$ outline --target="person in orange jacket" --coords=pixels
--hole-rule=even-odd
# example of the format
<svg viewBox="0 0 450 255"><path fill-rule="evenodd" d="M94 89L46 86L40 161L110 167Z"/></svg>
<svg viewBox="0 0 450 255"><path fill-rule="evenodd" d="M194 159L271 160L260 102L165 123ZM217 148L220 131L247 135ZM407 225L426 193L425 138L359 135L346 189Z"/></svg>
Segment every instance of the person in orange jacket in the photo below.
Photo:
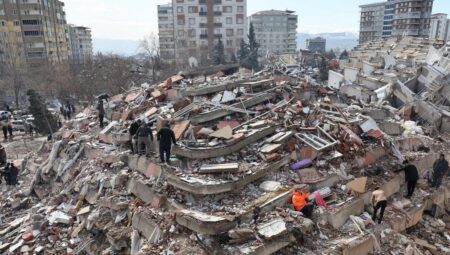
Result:
<svg viewBox="0 0 450 255"><path fill-rule="evenodd" d="M314 209L314 203L307 202L310 194L309 193L298 190L294 190L293 192L292 201L294 207L296 211L298 211L302 212L305 217L311 217Z"/></svg>

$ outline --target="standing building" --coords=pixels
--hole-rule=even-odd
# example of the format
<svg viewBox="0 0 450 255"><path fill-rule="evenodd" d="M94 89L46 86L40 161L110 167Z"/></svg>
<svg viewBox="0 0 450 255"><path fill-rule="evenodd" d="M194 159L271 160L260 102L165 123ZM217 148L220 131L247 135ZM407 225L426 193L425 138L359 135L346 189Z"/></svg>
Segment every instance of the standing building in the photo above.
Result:
<svg viewBox="0 0 450 255"><path fill-rule="evenodd" d="M81 65L85 64L88 60L92 58L93 54L93 50L91 30L89 28L81 26L68 25L68 32L70 44L70 57L71 63L77 65Z"/></svg>
<svg viewBox="0 0 450 255"><path fill-rule="evenodd" d="M159 34L160 56L162 60L169 61L175 61L175 48L174 19L172 5L170 4L165 5L158 5L158 18Z"/></svg>
<svg viewBox="0 0 450 255"><path fill-rule="evenodd" d="M307 39L306 42L306 48L312 52L314 53L317 52L324 53L326 50L326 39L321 37L315 37L317 38Z"/></svg>
<svg viewBox="0 0 450 255"><path fill-rule="evenodd" d="M295 53L297 49L297 45L296 41L298 18L294 11L289 11L269 10L267 11L261 11L250 16L250 21L254 27L256 39L260 45L259 55L264 56L270 53L280 54L289 53Z"/></svg>
<svg viewBox="0 0 450 255"><path fill-rule="evenodd" d="M167 57L162 60L183 65L194 62L204 65L208 64L212 61L214 46L218 43L219 39L223 41L227 61L231 61L235 60L239 49L241 40L245 39L247 28L247 22L246 18L247 8L247 0L172 0L172 5L159 5L158 12L160 43L161 53Z"/></svg>
<svg viewBox="0 0 450 255"><path fill-rule="evenodd" d="M16 62L26 63L32 65L38 65L43 62L56 63L67 60L69 56L69 47L66 32L66 15L64 11L64 2L57 0L0 0L0 61L4 62L14 58Z"/></svg>
<svg viewBox="0 0 450 255"><path fill-rule="evenodd" d="M440 40L445 42L450 41L450 21L447 14L439 13L435 14L433 14L431 18L430 39Z"/></svg>
<svg viewBox="0 0 450 255"><path fill-rule="evenodd" d="M382 2L360 6L361 10L360 27L360 36L359 41L361 43L379 38L395 36L428 36L430 32L430 21L433 4L433 0L389 0L386 2Z"/></svg>

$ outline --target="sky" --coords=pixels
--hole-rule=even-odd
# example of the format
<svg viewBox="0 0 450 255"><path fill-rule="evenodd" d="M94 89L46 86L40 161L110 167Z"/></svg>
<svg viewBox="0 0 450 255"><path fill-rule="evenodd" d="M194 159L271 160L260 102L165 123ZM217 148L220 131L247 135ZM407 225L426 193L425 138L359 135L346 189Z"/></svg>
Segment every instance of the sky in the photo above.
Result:
<svg viewBox="0 0 450 255"><path fill-rule="evenodd" d="M170 0L64 0L67 18L68 23L86 26L92 28L93 39L127 40L137 41L153 33L157 33L157 5L169 3ZM299 16L298 32L310 33L339 32L358 32L359 24L359 5L376 2L380 2L380 0L247 0L248 14L249 15L262 10L275 9L287 9L294 10ZM435 0L434 3L433 13L441 12L444 13L450 13L450 0Z"/></svg>

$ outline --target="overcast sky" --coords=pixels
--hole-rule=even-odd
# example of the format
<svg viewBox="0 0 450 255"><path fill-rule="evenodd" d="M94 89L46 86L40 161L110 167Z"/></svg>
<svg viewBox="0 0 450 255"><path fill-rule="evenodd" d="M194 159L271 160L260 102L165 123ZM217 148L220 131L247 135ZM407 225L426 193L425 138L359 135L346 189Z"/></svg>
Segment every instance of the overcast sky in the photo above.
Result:
<svg viewBox="0 0 450 255"><path fill-rule="evenodd" d="M139 40L153 32L157 33L157 16L156 5L171 2L168 0L63 0L66 4L67 21L74 24L86 26L92 28L93 38L135 40ZM248 0L248 16L258 11L270 9L288 9L296 11L299 16L299 32L319 33L322 32L357 32L359 28L359 5L376 2L380 0L259 0ZM433 13L439 12L450 13L450 0L435 0L434 3Z"/></svg>

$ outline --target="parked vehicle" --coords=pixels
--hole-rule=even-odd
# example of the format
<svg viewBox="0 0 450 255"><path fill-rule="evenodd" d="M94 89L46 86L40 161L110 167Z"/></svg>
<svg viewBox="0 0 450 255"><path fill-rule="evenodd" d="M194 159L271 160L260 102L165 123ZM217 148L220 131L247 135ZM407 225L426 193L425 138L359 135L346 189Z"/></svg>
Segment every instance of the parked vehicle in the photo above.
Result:
<svg viewBox="0 0 450 255"><path fill-rule="evenodd" d="M34 118L30 115L26 116L25 115L23 119L13 120L12 122L12 126L14 131L20 131L25 132L26 130L26 123L32 125L33 125Z"/></svg>
<svg viewBox="0 0 450 255"><path fill-rule="evenodd" d="M7 111L0 111L0 119L2 120L7 119L12 116L11 112Z"/></svg>

